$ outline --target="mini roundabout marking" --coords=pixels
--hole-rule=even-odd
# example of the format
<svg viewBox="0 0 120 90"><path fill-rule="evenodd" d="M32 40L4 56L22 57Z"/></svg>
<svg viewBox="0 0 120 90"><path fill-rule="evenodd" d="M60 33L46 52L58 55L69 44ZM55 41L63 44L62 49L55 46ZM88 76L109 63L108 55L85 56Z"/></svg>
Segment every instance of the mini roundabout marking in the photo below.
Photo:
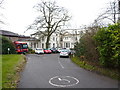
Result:
<svg viewBox="0 0 120 90"><path fill-rule="evenodd" d="M50 84L57 87L68 87L76 85L79 83L79 80L74 77L68 76L56 76L52 78L49 80L49 82Z"/></svg>

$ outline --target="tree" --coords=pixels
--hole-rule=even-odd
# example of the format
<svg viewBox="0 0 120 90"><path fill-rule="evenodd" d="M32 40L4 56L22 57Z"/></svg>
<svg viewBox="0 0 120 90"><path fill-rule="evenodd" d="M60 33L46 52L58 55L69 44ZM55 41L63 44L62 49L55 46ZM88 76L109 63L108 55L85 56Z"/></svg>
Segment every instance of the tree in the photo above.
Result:
<svg viewBox="0 0 120 90"><path fill-rule="evenodd" d="M0 9L2 6L2 4L4 0L0 0ZM4 23L0 18L0 23L4 24ZM0 11L0 16L2 16L1 12Z"/></svg>
<svg viewBox="0 0 120 90"><path fill-rule="evenodd" d="M108 27L104 27L100 29L94 37L94 38L96 42L98 51L100 55L99 61L100 59L100 64L107 67L120 67L120 37L119 39L120 35L120 25L119 23L117 24L109 25Z"/></svg>
<svg viewBox="0 0 120 90"><path fill-rule="evenodd" d="M15 49L15 45L12 43L13 42L9 40L5 37L0 35L0 42L1 40L2 44L0 44L0 54L6 54L10 53L11 54L15 54L16 53ZM8 53L8 48L10 48L10 51Z"/></svg>
<svg viewBox="0 0 120 90"><path fill-rule="evenodd" d="M47 37L46 44L46 48L48 48L49 44L50 36L55 32L64 26L65 26L66 22L70 20L71 17L68 15L68 11L64 8L59 6L57 6L55 0L54 2L50 2L42 1L43 2L39 3L35 6L33 7L36 8L39 13L40 11L40 14L35 20L33 24L28 27L28 29L36 29L38 33L39 32L43 34L43 35Z"/></svg>
<svg viewBox="0 0 120 90"><path fill-rule="evenodd" d="M95 64L98 64L98 59L99 55L97 49L96 51L95 39L94 41L93 37L97 32L99 28L99 27L94 26L90 26L88 27L84 26L84 30L86 30L82 33L81 33L79 42L76 42L75 45L75 49L74 47L76 54L76 56L80 57L80 60L86 60Z"/></svg>
<svg viewBox="0 0 120 90"><path fill-rule="evenodd" d="M112 23L116 23L118 18L117 17L118 13L119 15L119 11L118 8L119 10L118 1L119 0L115 1L117 0L114 1L109 3L108 9L107 7L105 11L106 12L104 12L97 17L97 19L95 19L94 24L104 25L103 20L108 20L112 22Z"/></svg>

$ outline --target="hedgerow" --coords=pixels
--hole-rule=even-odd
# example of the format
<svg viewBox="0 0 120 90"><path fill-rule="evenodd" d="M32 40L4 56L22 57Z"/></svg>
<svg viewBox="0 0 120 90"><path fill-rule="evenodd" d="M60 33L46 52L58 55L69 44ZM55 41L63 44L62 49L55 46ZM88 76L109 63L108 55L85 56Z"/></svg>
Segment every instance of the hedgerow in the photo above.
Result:
<svg viewBox="0 0 120 90"><path fill-rule="evenodd" d="M15 45L12 43L13 42L9 40L5 37L0 35L0 42L1 40L0 48L1 46L0 51L1 51L0 54L9 54L7 53L11 54L15 54L16 53L15 49ZM10 51L8 53L8 48L10 48Z"/></svg>
<svg viewBox="0 0 120 90"><path fill-rule="evenodd" d="M98 45L97 49L98 49L100 56L99 61L100 59L100 64L107 67L120 67L120 25L119 23L117 24L107 26L109 27L104 27L100 29L94 37L95 40L97 45Z"/></svg>

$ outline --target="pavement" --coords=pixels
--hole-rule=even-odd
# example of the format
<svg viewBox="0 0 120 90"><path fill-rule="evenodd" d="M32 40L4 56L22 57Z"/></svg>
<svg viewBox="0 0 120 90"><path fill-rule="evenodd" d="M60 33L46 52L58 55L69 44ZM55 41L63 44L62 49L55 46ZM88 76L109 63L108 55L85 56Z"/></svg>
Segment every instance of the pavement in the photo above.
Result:
<svg viewBox="0 0 120 90"><path fill-rule="evenodd" d="M45 54L41 55L33 54L29 54L25 57L27 57L27 63L23 72L21 72L21 78L19 83L18 88L118 88L118 81L96 73L91 72L79 67L75 64L68 58L61 58L60 59L59 54Z"/></svg>

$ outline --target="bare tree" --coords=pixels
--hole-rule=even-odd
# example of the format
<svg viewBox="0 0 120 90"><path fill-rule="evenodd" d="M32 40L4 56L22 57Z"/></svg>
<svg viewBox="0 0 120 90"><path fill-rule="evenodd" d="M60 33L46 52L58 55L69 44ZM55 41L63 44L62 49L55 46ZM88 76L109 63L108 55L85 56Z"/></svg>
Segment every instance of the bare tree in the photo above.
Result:
<svg viewBox="0 0 120 90"><path fill-rule="evenodd" d="M4 0L0 0L0 6L1 8L1 4L2 4Z"/></svg>
<svg viewBox="0 0 120 90"><path fill-rule="evenodd" d="M58 30L63 26L65 25L67 21L69 21L71 17L68 15L68 11L62 7L58 6L57 7L55 0L54 2L50 2L42 1L42 2L37 4L34 8L38 9L37 10L40 14L41 15L37 17L32 25L30 25L28 29L37 29L37 32L39 32L43 34L43 35L47 37L46 43L46 47L47 49L49 45L49 41L52 34Z"/></svg>
<svg viewBox="0 0 120 90"><path fill-rule="evenodd" d="M0 8L2 8L2 4L4 0L0 0ZM4 23L1 19L0 17L0 23L4 24ZM1 18L2 14L0 11L0 16Z"/></svg>
<svg viewBox="0 0 120 90"><path fill-rule="evenodd" d="M109 20L113 23L116 23L118 18L117 17L118 13L119 15L118 4L118 0L116 1L117 0L114 1L109 3L109 7L106 9L104 13L100 14L96 20L95 19L94 24L98 24L96 25L100 24L98 25L104 25L103 19L104 20Z"/></svg>

